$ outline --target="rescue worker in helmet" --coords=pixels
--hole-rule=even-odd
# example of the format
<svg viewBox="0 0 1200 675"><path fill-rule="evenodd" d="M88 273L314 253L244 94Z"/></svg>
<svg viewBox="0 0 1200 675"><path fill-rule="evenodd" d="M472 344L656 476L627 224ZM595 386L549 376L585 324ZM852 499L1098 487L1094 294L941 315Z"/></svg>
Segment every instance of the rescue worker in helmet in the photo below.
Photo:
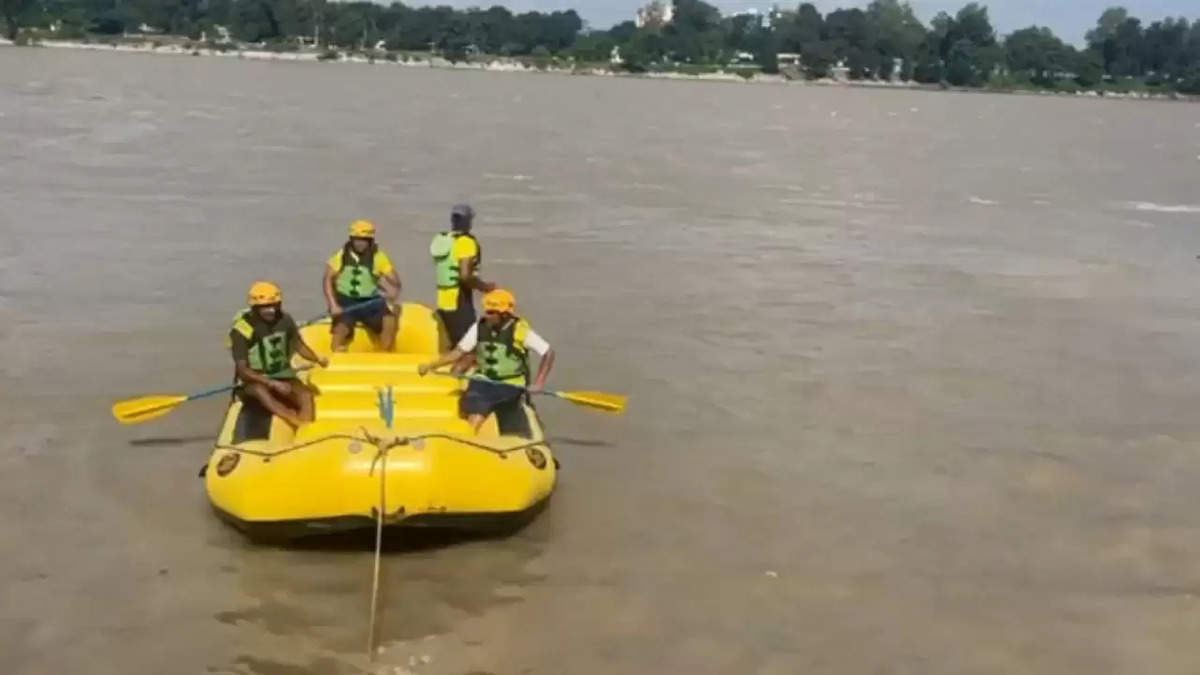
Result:
<svg viewBox="0 0 1200 675"><path fill-rule="evenodd" d="M236 376L242 386L243 394L253 397L268 411L295 427L313 420L313 397L311 391L297 379L291 367L291 356L296 353L302 357L323 367L328 367L328 360L319 356L303 341L293 318L282 310L282 293L278 286L268 281L257 281L251 287L248 294L248 308L239 312L235 318L229 335Z"/></svg>
<svg viewBox="0 0 1200 675"><path fill-rule="evenodd" d="M397 333L399 313L398 295L402 286L396 270L388 255L376 243L376 227L371 221L357 220L350 224L348 241L329 258L324 275L323 286L329 312L332 317L332 349L336 352L345 350L353 336L356 324L360 323L377 336L383 351L392 351ZM366 306L347 309L366 302Z"/></svg>
<svg viewBox="0 0 1200 675"><path fill-rule="evenodd" d="M474 210L468 204L458 204L452 208L450 218L450 229L434 236L430 248L435 270L437 289L437 313L445 328L450 346L457 344L476 322L474 302L474 291L485 293L494 289L494 285L479 277L482 258L480 245L472 233Z"/></svg>
<svg viewBox="0 0 1200 675"><path fill-rule="evenodd" d="M480 378L472 378L462 399L462 409L468 416L468 421L477 434L489 415L497 408L522 396L526 386L533 394L542 390L554 364L555 354L550 345L534 331L528 322L515 314L515 296L505 289L494 289L483 297L484 317L471 327L452 350L431 362L418 366L418 373L423 376L435 369L458 362L465 355L474 354ZM539 366L533 383L529 386L528 354L531 350L540 356Z"/></svg>

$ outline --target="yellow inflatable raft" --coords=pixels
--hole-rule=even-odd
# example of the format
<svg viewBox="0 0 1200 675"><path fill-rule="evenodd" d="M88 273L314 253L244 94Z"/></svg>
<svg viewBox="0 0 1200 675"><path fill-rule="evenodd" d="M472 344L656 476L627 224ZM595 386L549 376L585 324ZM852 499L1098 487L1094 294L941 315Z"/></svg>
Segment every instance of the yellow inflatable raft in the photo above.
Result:
<svg viewBox="0 0 1200 675"><path fill-rule="evenodd" d="M318 353L330 357L330 368L305 371L303 375L315 392L315 421L296 430L262 410L257 404L234 397L204 474L208 496L216 513L255 540L278 540L375 527L377 514L383 512L386 526L440 527L483 532L513 531L530 520L546 504L555 486L557 465L535 410L523 399L491 416L477 437L458 413L458 400L464 385L460 380L443 376L419 377L415 366L432 359L444 342L438 321L426 306L405 303L395 351L384 354L360 327L347 353L330 354L330 327L327 321L301 329L304 340ZM390 429L384 418L388 390L392 397L393 422Z"/></svg>

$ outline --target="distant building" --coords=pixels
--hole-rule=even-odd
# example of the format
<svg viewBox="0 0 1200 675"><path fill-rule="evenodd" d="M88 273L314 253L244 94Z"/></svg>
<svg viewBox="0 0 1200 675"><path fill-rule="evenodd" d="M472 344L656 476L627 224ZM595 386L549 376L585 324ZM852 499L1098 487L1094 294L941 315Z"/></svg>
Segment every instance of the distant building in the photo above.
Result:
<svg viewBox="0 0 1200 675"><path fill-rule="evenodd" d="M781 52L777 54L777 61L779 66L798 66L801 62L801 54L797 53L787 53Z"/></svg>
<svg viewBox="0 0 1200 675"><path fill-rule="evenodd" d="M649 26L662 26L668 24L673 20L674 12L673 0L652 0L652 2L637 10L635 23L638 28Z"/></svg>
<svg viewBox="0 0 1200 675"><path fill-rule="evenodd" d="M760 28L764 26L764 15L756 9L751 8L737 13L733 15L733 18L737 18L744 17L748 19L748 23Z"/></svg>

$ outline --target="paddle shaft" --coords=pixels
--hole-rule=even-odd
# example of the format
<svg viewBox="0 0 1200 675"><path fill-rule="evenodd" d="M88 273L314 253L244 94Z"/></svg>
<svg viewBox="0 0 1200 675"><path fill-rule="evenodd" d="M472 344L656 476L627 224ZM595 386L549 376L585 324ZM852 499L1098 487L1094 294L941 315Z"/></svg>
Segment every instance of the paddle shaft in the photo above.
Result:
<svg viewBox="0 0 1200 675"><path fill-rule="evenodd" d="M556 391L543 389L535 390L528 387L498 380L494 380L480 375L471 375L464 374L460 375L450 375L458 378L485 382L522 390L528 394L539 395L544 395L575 403L580 402L570 397L571 392Z"/></svg>
<svg viewBox="0 0 1200 675"><path fill-rule="evenodd" d="M189 395L185 401L191 401L208 397L235 389L239 385L235 383ZM302 367L290 371L288 374L293 374L299 371L306 370L308 367ZM290 378L283 378L276 376L267 375L268 379L292 379Z"/></svg>
<svg viewBox="0 0 1200 675"><path fill-rule="evenodd" d="M342 308L342 314L353 312L370 306L380 302L385 301L384 297L380 296ZM325 312L301 324L302 327L316 323L331 316L331 312Z"/></svg>
<svg viewBox="0 0 1200 675"><path fill-rule="evenodd" d="M190 401L204 398L225 392L234 389L236 385L228 385L216 388L189 395L186 400Z"/></svg>

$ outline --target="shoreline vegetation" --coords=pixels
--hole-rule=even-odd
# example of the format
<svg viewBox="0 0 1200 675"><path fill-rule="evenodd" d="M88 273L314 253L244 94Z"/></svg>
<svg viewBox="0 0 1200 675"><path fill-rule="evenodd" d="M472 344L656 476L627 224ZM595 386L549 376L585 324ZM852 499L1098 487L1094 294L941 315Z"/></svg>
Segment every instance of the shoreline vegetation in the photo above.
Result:
<svg viewBox="0 0 1200 675"><path fill-rule="evenodd" d="M498 5L486 10L313 0L28 0L0 0L0 22L8 39L0 44L287 61L324 61L497 71L768 83L783 83L1171 100L1200 100L1200 20L1166 19L1145 26L1121 7L1107 9L1087 36L1087 46L1080 50L1059 40L1048 28L1030 27L1000 38L991 25L986 6L971 2L953 16L943 12L925 27L905 1L875 0L864 9L835 10L823 16L811 3L801 4L793 11L748 12L727 16L700 0L655 0L638 11L637 19L600 31L587 29L575 11L516 14Z"/></svg>

